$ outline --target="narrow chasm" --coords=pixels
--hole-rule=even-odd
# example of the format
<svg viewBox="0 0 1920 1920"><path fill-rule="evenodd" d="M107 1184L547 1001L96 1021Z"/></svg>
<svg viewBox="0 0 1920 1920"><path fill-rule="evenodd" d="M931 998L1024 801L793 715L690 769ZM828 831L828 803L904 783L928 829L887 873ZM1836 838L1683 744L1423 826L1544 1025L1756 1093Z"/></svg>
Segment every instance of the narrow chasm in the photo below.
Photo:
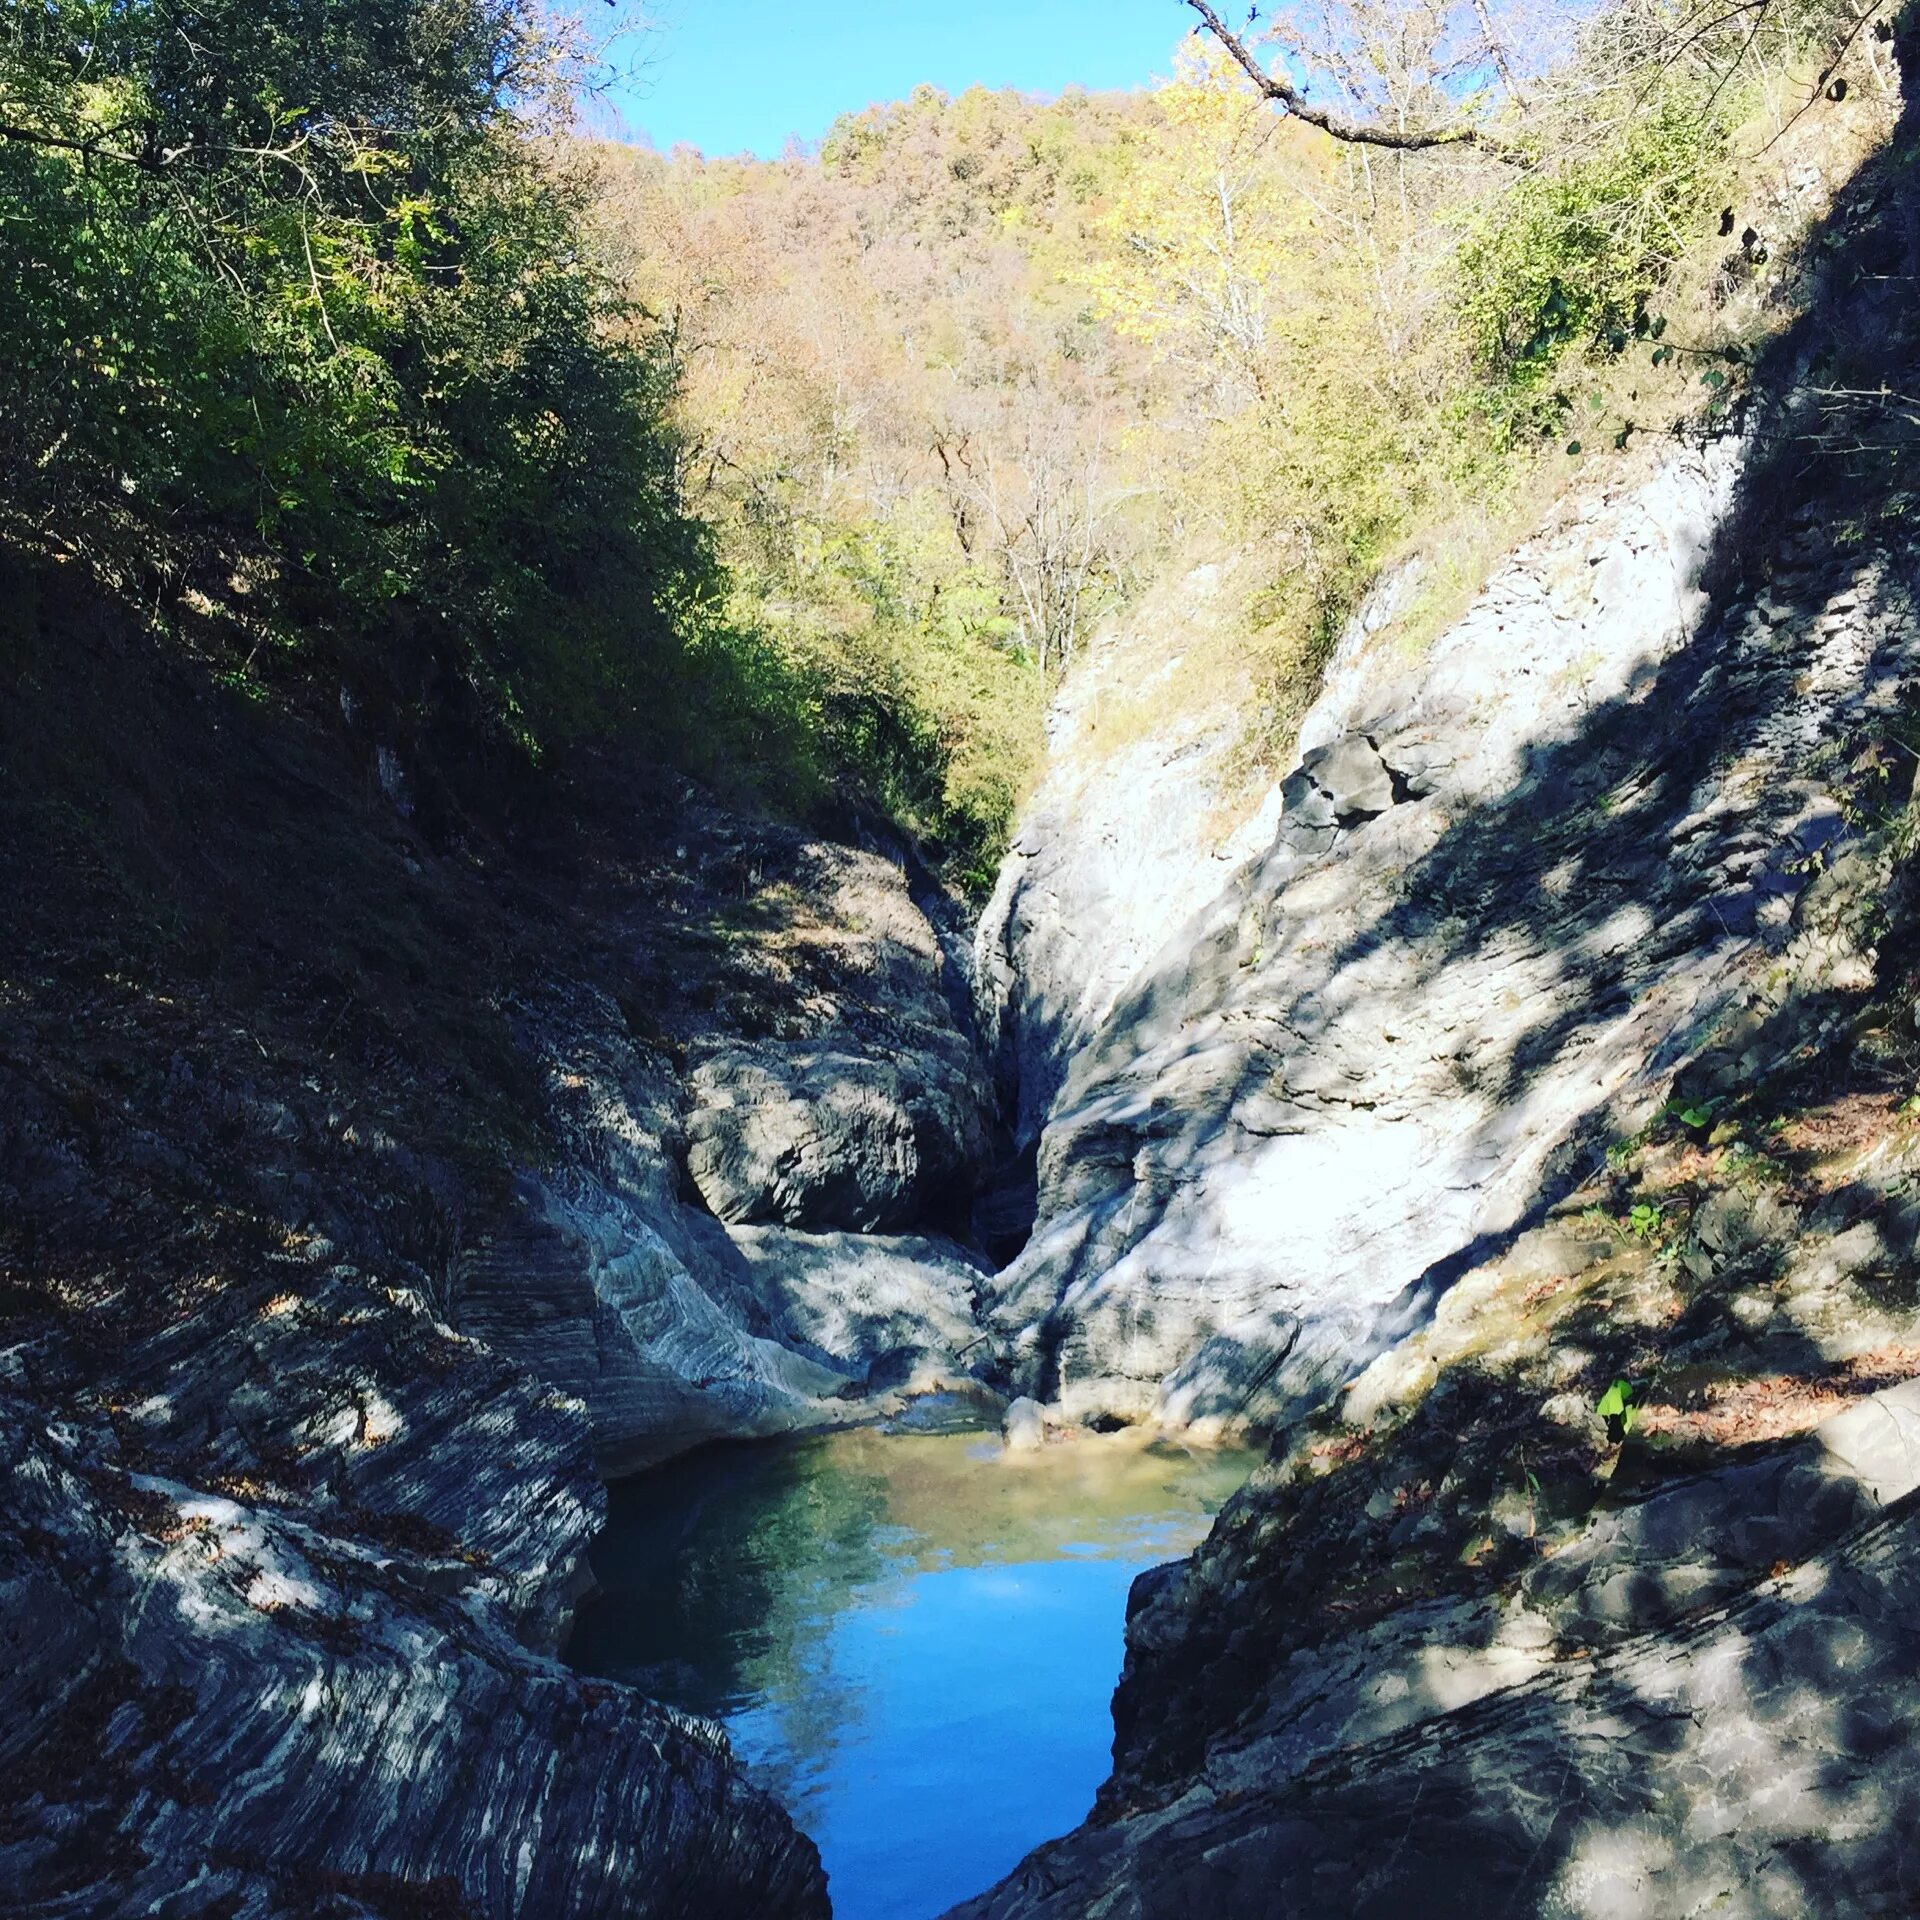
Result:
<svg viewBox="0 0 1920 1920"><path fill-rule="evenodd" d="M848 95L889 34L937 67L930 9L682 4L665 30L718 57L661 62L657 139L612 137L614 103L654 116L572 12L511 0L37 1L0 10L0 1900L20 1920L1629 1920L1834 1920L1912 1910L1920 1876L1920 53L1920 0L1280 2L1241 30L1202 0L966 11L966 62L1108 87ZM679 86L701 88L713 152L674 133ZM818 140L784 137L812 76Z"/></svg>
<svg viewBox="0 0 1920 1920"><path fill-rule="evenodd" d="M684 1101L679 1179L645 1189L604 1170L569 1232L619 1234L621 1258L642 1226L684 1252L681 1288L646 1296L652 1317L699 1285L707 1337L731 1314L741 1379L765 1399L691 1453L682 1430L656 1431L645 1449L674 1456L615 1482L565 1654L570 1665L722 1726L748 1778L774 1796L818 1847L841 1920L921 1920L988 1886L1032 1848L1085 1818L1110 1767L1110 1700L1122 1659L1129 1590L1139 1573L1192 1550L1254 1463L1243 1445L1202 1445L1114 1422L1083 1428L1007 1391L1010 1362L980 1310L1032 1228L1034 1151L1012 1142L1006 1094L980 1048L971 925L908 848L870 828L857 849L809 845L792 871L756 850L760 887L782 886L780 911L728 908L736 935L717 978L689 951L673 958L674 994L654 1000L651 1044L678 1066ZM675 852L704 911L731 889L693 837ZM641 1359L677 1365L685 1320L664 1329L629 1315ZM802 955L827 1022L796 1015L788 996ZM636 1456L626 1438L608 1448L611 1472Z"/></svg>

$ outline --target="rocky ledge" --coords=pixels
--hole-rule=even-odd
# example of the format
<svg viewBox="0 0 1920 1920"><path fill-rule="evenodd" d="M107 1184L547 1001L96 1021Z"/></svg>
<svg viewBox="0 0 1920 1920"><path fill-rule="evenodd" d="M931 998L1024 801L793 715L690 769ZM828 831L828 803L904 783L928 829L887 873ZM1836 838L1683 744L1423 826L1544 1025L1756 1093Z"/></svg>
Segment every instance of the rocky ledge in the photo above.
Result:
<svg viewBox="0 0 1920 1920"><path fill-rule="evenodd" d="M818 1856L775 1805L742 1782L718 1733L617 1687L590 1687L514 1642L465 1565L298 1523L279 1512L119 1468L71 1430L36 1431L14 1408L0 1408L1 1564L0 1880L14 1913L250 1920L319 1913L387 1920L416 1915L696 1916L828 1913Z"/></svg>
<svg viewBox="0 0 1920 1920"><path fill-rule="evenodd" d="M1854 459L1879 388L1910 391L1920 339L1888 276L1914 271L1912 182L1898 157L1870 164L1813 237L1790 298L1801 319L1760 369L1738 434L1652 456L1566 506L1418 660L1391 644L1391 619L1355 623L1308 720L1274 840L1072 1040L1039 1139L1040 1229L988 1302L1023 1384L1059 1407L1273 1429L1274 1451L1196 1554L1135 1584L1116 1717L1115 1771L1092 1816L956 1918L1508 1914L1575 1917L1856 1915L1911 1905L1920 1544L1919 916L1913 715L1920 706L1920 574L1901 457ZM1811 436L1809 369L1838 336L1866 344L1860 411ZM1101 864L1067 844L1022 853L1028 900L1089 900ZM1064 945L1037 943L1041 972L996 1010L1017 1031L1033 1002L1073 1003ZM1019 914L988 935L1020 950Z"/></svg>
<svg viewBox="0 0 1920 1920"><path fill-rule="evenodd" d="M897 846L834 843L731 813L682 781L594 767L510 826L433 789L432 767L358 731L355 702L263 713L214 688L104 597L83 615L66 580L42 595L0 736L0 1608L0 1908L46 1918L156 1912L188 1920L569 1920L569 1916L824 1916L828 1903L816 1850L737 1770L723 1736L615 1685L582 1682L556 1661L605 1505L601 1479L702 1442L854 1420L990 1358L974 1322L979 1266L958 1244L990 1119L950 917ZM822 1070L859 1097L816 1099Z"/></svg>

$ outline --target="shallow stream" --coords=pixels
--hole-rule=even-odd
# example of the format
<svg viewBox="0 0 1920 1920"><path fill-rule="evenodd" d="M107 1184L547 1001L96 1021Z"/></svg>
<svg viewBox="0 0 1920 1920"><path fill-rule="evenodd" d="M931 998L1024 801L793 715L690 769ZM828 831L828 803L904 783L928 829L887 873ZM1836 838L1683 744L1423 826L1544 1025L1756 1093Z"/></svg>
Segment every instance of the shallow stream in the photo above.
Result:
<svg viewBox="0 0 1920 1920"><path fill-rule="evenodd" d="M601 1592L582 1609L568 1658L588 1672L629 1680L661 1700L723 1722L749 1771L776 1794L822 1848L837 1920L924 1920L996 1881L1036 1844L1079 1823L1110 1766L1110 1699L1122 1662L1126 1590L1142 1568L1187 1552L1252 1466L1245 1453L1187 1451L1125 1433L1079 1439L1008 1457L990 1433L867 1428L790 1443L717 1447L613 1490L609 1524L593 1558Z"/></svg>

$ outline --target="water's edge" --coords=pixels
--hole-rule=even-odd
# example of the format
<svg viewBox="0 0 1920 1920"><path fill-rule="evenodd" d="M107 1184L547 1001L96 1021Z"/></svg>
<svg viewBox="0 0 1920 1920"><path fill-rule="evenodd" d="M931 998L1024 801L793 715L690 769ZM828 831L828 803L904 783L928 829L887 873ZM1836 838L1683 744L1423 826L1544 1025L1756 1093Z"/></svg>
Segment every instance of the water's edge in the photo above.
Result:
<svg viewBox="0 0 1920 1920"><path fill-rule="evenodd" d="M1192 1550L1253 1463L1247 1453L1189 1450L1141 1434L1081 1435L1016 1455L954 1408L928 1404L908 1420L788 1440L718 1445L611 1488L608 1524L592 1555L597 1589L580 1607L565 1656L581 1673L622 1680L671 1705L722 1724L748 1770L820 1845L839 1920L923 1920L989 1885L1034 1846L1083 1820L1111 1763L1110 1697L1122 1663L1128 1590L1140 1572Z"/></svg>

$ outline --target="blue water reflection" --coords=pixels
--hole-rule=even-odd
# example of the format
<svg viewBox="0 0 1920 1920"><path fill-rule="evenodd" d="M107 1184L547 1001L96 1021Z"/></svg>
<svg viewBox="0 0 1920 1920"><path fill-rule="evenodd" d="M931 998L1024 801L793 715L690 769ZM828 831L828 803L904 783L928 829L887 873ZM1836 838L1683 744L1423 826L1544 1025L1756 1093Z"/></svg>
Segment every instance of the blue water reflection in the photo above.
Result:
<svg viewBox="0 0 1920 1920"><path fill-rule="evenodd" d="M1110 1766L1110 1697L1121 1663L1126 1590L1141 1568L1188 1551L1251 1465L1246 1455L1189 1452L1124 1434L1089 1438L1011 1459L980 1433L864 1430L787 1445L719 1448L614 1490L609 1527L594 1557L602 1592L583 1609L569 1657L584 1670L630 1680L673 1704L722 1720L752 1773L779 1795L821 1847L839 1920L923 1920L995 1881L1034 1845L1078 1823Z"/></svg>

